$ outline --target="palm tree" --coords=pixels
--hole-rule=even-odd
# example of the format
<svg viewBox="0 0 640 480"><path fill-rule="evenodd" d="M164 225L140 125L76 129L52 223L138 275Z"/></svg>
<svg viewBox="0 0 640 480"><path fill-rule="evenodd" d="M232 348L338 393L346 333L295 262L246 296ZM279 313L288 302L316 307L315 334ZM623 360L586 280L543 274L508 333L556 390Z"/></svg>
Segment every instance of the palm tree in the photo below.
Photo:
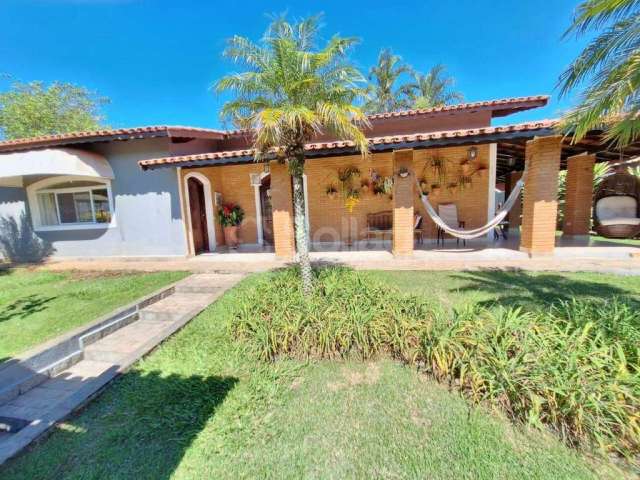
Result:
<svg viewBox="0 0 640 480"><path fill-rule="evenodd" d="M393 54L390 49L384 49L380 51L376 65L370 68L369 77L370 84L368 90L368 99L363 107L366 112L371 114L385 112L389 112L409 108L410 87L405 84L398 86L396 84L402 75L412 73L411 67L403 63L401 57Z"/></svg>
<svg viewBox="0 0 640 480"><path fill-rule="evenodd" d="M640 6L638 0L586 0L578 6L572 26L566 31L565 36L572 34L582 35L593 30L601 30L561 76L559 82L561 96L566 95L587 80L588 84L581 96L578 106L565 115L562 125L565 131L573 133L573 140L577 141L585 136L588 131L597 128L604 128L607 139L612 141L615 146L622 147L637 139L640 133L640 120L638 116L640 108Z"/></svg>
<svg viewBox="0 0 640 480"><path fill-rule="evenodd" d="M317 48L319 15L296 23L289 23L283 18L274 20L259 43L237 35L229 40L223 55L243 67L243 71L225 76L214 87L218 92L229 91L235 96L223 106L222 115L230 119L238 126L252 130L256 161L261 161L273 155L288 165L288 171L292 177L296 242L304 292L308 294L312 289L312 274L309 256L309 243L306 229L303 181L305 158L305 145L318 134L329 133L341 139L353 141L357 149L365 155L369 152L367 140L359 125L368 125L366 115L355 104L365 93L358 85L365 80L358 70L349 63L348 51L357 41L352 38L332 37L323 48Z"/></svg>
<svg viewBox="0 0 640 480"><path fill-rule="evenodd" d="M446 67L443 65L436 65L426 74L415 73L414 76L415 83L410 85L411 91L410 95L413 108L420 109L439 107L450 104L463 101L464 98L461 92L453 90L455 79L446 75Z"/></svg>

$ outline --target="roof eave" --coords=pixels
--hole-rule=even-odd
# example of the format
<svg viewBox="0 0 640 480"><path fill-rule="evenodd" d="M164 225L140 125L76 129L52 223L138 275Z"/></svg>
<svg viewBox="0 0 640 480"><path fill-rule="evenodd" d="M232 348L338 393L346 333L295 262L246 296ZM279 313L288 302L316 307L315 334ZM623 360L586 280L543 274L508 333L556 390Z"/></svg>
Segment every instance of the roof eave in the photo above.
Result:
<svg viewBox="0 0 640 480"><path fill-rule="evenodd" d="M419 149L483 144L501 141L530 139L539 136L549 136L558 134L554 127L542 127L536 129L518 130L507 132L499 132L460 137L449 137L436 139L382 143L371 145L369 151L375 153L381 153L401 149ZM241 156L232 156L225 158L186 160L181 162L161 163L146 163L142 161L138 162L142 170L154 170L162 168L181 167L185 168L207 166L217 166L252 163L256 160L251 154ZM359 153L355 147L341 147L305 151L306 158L316 158L331 157ZM271 160L276 156L267 156L264 160Z"/></svg>

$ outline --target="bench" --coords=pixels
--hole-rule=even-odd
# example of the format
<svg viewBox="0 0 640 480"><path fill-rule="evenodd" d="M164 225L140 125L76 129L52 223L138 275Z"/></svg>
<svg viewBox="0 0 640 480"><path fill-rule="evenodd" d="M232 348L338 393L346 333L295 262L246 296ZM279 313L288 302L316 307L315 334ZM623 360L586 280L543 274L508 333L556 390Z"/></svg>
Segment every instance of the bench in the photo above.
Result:
<svg viewBox="0 0 640 480"><path fill-rule="evenodd" d="M368 242L374 236L381 235L384 240L384 234L389 234L390 239L393 234L393 214L391 210L373 213L367 214L367 228L366 233ZM419 243L423 243L422 221L422 217L416 214L414 217L414 235L418 242Z"/></svg>

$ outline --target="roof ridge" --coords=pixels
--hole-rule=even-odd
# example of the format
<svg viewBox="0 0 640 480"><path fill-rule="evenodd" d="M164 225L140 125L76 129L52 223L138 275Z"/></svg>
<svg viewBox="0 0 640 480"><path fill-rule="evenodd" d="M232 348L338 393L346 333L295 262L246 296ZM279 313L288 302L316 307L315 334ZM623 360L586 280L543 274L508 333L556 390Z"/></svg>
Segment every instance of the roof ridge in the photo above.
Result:
<svg viewBox="0 0 640 480"><path fill-rule="evenodd" d="M368 119L374 119L418 115L448 111L463 110L480 107L497 107L516 103L542 101L549 101L550 95L533 95L535 96L513 97L507 97L499 99L461 103L421 109L410 109L388 112L384 112L368 115Z"/></svg>

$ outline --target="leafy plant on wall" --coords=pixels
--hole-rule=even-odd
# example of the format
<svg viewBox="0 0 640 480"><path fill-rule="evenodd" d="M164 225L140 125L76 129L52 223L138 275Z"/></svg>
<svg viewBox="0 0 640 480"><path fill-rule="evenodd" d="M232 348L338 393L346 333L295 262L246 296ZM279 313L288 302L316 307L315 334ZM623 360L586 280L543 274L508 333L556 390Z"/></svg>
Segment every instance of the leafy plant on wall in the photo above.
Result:
<svg viewBox="0 0 640 480"><path fill-rule="evenodd" d="M371 170L371 180L373 187L373 193L377 195L388 195L390 199L392 197L393 185L394 181L392 176L382 176L378 174L375 170Z"/></svg>
<svg viewBox="0 0 640 480"><path fill-rule="evenodd" d="M342 195L344 199L345 206L350 214L360 201L360 188L355 186L354 185L354 181L360 177L361 173L357 167L353 166L349 166L338 170L338 178L341 185Z"/></svg>

